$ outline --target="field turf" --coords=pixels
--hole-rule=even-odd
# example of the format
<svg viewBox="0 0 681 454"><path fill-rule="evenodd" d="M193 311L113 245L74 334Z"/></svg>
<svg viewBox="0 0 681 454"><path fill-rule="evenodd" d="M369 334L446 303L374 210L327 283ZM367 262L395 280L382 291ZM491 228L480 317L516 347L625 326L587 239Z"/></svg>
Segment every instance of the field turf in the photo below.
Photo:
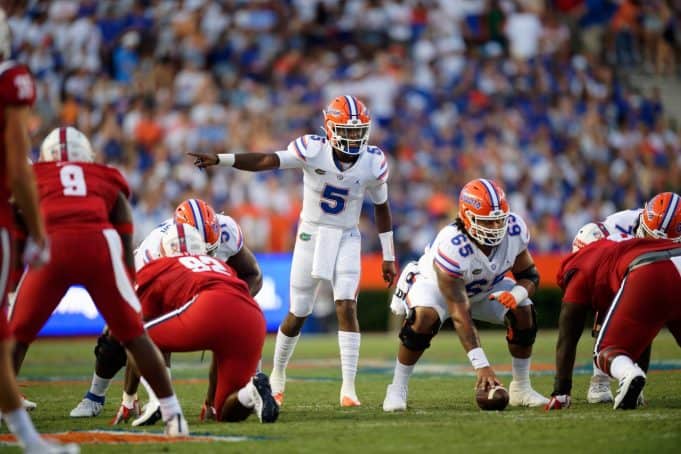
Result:
<svg viewBox="0 0 681 454"><path fill-rule="evenodd" d="M381 408L386 386L391 379L397 340L394 334L363 335L358 380L358 394L363 404L361 408L341 409L338 404L340 377L336 336L302 336L291 364L285 402L278 423L270 425L261 425L254 416L239 424L198 423L198 416L205 391L208 360L197 354L174 355L173 379L193 433L247 437L246 441L197 443L131 444L84 444L83 453L223 452L240 453L266 452L271 453L424 453L437 452L476 453L595 452L599 453L620 452L681 452L681 351L669 333L663 332L654 343L652 368L644 393L648 403L644 409L614 412L609 404L590 405L584 400L588 383L591 340L586 333L581 342L573 393L574 405L569 410L547 413L539 409L509 408L502 412L482 412L474 404L472 370L454 332L440 333L426 353L410 384L409 407L407 413L385 414ZM20 379L25 395L39 404L32 416L40 431L55 432L112 429L108 424L117 409L122 389L120 380L114 381L102 416L96 418L75 420L68 417L68 411L79 401L89 385L93 360L93 339L74 340L41 340L29 352ZM538 391L549 395L552 386L555 331L542 331L538 337L533 364L533 384ZM510 382L510 361L502 331L484 331L480 334L488 356L506 386ZM264 354L265 372L270 372L274 337L269 336ZM2 452L18 452L17 448L0 447ZM158 425L145 430L160 432L163 426ZM4 424L0 434L7 433Z"/></svg>

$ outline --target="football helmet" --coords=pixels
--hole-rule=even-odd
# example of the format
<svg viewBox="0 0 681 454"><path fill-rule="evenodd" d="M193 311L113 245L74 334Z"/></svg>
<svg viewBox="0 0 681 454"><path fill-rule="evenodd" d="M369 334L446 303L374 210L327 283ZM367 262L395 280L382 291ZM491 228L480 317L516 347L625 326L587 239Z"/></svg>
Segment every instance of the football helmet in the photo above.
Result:
<svg viewBox="0 0 681 454"><path fill-rule="evenodd" d="M495 246L501 243L507 231L509 208L503 189L494 181L480 178L468 182L462 189L459 196L458 215L469 235L481 245L490 246Z"/></svg>
<svg viewBox="0 0 681 454"><path fill-rule="evenodd" d="M639 225L636 232L636 237L647 237L659 239L669 239L677 242L681 242L681 196L672 192L665 192L656 195L646 203L639 217Z"/></svg>
<svg viewBox="0 0 681 454"><path fill-rule="evenodd" d="M198 230L189 224L183 223L178 223L173 225L163 233L161 240L161 256L166 257L172 257L182 255L206 255L206 244Z"/></svg>
<svg viewBox="0 0 681 454"><path fill-rule="evenodd" d="M204 201L200 199L187 199L178 205L175 211L174 220L177 223L182 223L191 225L200 233L206 244L207 252L212 255L217 249L220 243L221 232L217 216L213 208Z"/></svg>
<svg viewBox="0 0 681 454"><path fill-rule="evenodd" d="M0 7L0 60L10 59L11 55L11 36L10 29L5 11Z"/></svg>
<svg viewBox="0 0 681 454"><path fill-rule="evenodd" d="M40 149L40 156L39 160L44 162L55 161L67 161L90 162L94 162L94 153L87 137L81 132L75 128L70 126L57 128L51 131L42 142Z"/></svg>
<svg viewBox="0 0 681 454"><path fill-rule="evenodd" d="M353 96L346 95L337 97L323 110L324 122L323 128L332 147L348 155L356 156L363 152L367 146L369 137L371 121L369 112L365 105L358 99Z"/></svg>
<svg viewBox="0 0 681 454"><path fill-rule="evenodd" d="M572 252L575 252L589 244L596 241L607 237L609 233L606 227L601 223L590 222L581 227L572 241Z"/></svg>

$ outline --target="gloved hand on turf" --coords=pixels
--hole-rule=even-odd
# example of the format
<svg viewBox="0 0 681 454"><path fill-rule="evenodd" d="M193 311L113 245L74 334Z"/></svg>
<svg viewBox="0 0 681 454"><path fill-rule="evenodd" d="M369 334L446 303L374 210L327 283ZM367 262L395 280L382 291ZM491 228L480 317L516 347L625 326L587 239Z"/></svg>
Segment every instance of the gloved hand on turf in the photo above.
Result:
<svg viewBox="0 0 681 454"><path fill-rule="evenodd" d="M127 423L130 419L139 417L140 413L140 405L136 395L132 396L128 396L124 393L123 401L121 404L117 413L111 422L111 425L116 425L122 423Z"/></svg>
<svg viewBox="0 0 681 454"><path fill-rule="evenodd" d="M217 415L215 407L204 402L200 414L200 420L201 422L208 421L217 421Z"/></svg>
<svg viewBox="0 0 681 454"><path fill-rule="evenodd" d="M565 409L569 408L571 404L571 397L567 393L562 395L553 395L545 407L546 411L554 410Z"/></svg>

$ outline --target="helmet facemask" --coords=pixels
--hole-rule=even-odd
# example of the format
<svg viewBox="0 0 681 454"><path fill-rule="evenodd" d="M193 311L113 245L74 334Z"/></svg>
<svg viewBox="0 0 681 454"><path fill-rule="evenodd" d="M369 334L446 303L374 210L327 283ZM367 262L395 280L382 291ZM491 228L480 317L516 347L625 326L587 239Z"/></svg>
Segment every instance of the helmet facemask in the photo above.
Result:
<svg viewBox="0 0 681 454"><path fill-rule="evenodd" d="M508 220L508 213L501 210L492 211L486 216L476 214L469 210L465 210L465 214L470 224L468 230L468 234L480 244L486 246L496 246L500 244L506 235ZM501 221L501 227L492 227L480 224L480 222L489 223L489 224Z"/></svg>
<svg viewBox="0 0 681 454"><path fill-rule="evenodd" d="M329 119L327 122L328 129L331 133L329 140L333 148L338 150L343 153L354 156L359 155L366 147L368 143L370 131L370 122L364 123L357 119L352 119L346 124L338 124Z"/></svg>

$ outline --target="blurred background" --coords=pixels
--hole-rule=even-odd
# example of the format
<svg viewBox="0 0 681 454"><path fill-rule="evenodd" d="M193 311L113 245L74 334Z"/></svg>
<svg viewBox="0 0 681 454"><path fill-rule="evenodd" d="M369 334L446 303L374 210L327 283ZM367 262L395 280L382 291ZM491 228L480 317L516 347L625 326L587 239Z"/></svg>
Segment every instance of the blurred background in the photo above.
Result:
<svg viewBox="0 0 681 454"><path fill-rule="evenodd" d="M457 192L468 180L482 176L498 180L505 187L512 210L526 218L532 233L531 252L554 263L582 224L622 209L640 207L653 193L681 190L681 139L678 119L681 112L681 0L240 0L131 1L6 1L15 58L29 65L37 80L39 92L32 123L35 157L42 138L56 125L74 125L90 137L100 160L121 169L132 186L137 241L168 216L183 198L199 196L241 223L249 247L260 253L281 253L291 251L302 196L300 171L282 171L254 174L232 170L198 171L184 154L189 151L236 152L245 151L268 152L284 149L293 138L306 133L321 133L321 110L333 96L350 93L363 99L373 115L371 142L386 151L391 163L390 193L400 262L417 257L440 228L455 216ZM361 223L366 254L381 250L367 209ZM379 276L371 263L363 268L373 273L363 289L376 289ZM555 276L539 267L549 284Z"/></svg>

